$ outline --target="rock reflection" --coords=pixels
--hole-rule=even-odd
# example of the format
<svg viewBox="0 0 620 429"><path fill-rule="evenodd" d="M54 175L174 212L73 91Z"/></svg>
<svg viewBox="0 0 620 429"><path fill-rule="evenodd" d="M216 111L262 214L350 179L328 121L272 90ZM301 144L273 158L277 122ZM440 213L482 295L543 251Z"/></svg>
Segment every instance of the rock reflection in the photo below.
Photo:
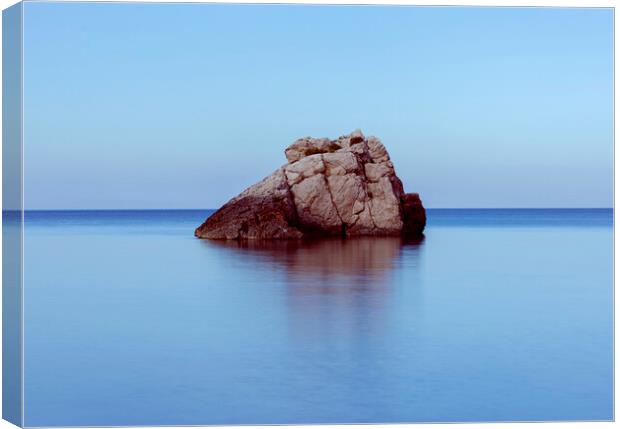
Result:
<svg viewBox="0 0 620 429"><path fill-rule="evenodd" d="M387 323L391 323L390 306L398 306L401 293L416 294L417 278L418 261L424 240L406 241L400 238L365 237L350 239L328 239L308 241L272 241L210 242L209 245L221 246L232 250L257 268L256 263L265 268L274 269L284 285L277 300L272 300L274 307L266 311L283 311L287 318L292 341L307 352L327 346L335 353L341 346L343 354L367 348L369 341L383 341ZM279 303L283 303L285 308L279 308Z"/></svg>
<svg viewBox="0 0 620 429"><path fill-rule="evenodd" d="M401 257L401 253L406 249L414 251L408 253L416 259L423 242L423 238L407 241L397 237L359 237L361 238L306 240L280 240L260 241L256 240L238 241L209 241L208 245L237 250L240 256L250 257L252 260L261 259L264 263L273 264L282 269L292 282L301 282L310 286L321 286L324 292L342 292L345 286L357 286L353 289L363 286L371 286L389 277L395 265Z"/></svg>

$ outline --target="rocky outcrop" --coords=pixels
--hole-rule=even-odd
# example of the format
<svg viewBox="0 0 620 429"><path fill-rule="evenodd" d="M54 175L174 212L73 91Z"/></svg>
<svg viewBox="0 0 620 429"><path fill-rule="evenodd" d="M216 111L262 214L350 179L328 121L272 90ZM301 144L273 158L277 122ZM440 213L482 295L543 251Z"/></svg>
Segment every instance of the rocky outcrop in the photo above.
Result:
<svg viewBox="0 0 620 429"><path fill-rule="evenodd" d="M214 239L293 239L316 236L372 236L421 235L426 223L425 211L418 194L405 194L402 183L397 176L387 151L378 138L365 136L359 130L335 140L307 137L298 140L284 150L288 163L228 202L205 221L195 232L196 237Z"/></svg>

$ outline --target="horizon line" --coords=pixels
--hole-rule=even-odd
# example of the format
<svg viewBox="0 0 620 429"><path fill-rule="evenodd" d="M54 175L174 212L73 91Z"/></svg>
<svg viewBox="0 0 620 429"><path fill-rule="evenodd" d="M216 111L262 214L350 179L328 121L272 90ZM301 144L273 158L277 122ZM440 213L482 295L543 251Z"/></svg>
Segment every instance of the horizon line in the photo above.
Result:
<svg viewBox="0 0 620 429"><path fill-rule="evenodd" d="M215 211L219 208L63 208L9 209L2 208L2 212L20 212L69 211ZM426 210L613 210L614 206L606 207L596 206L598 207L425 207Z"/></svg>

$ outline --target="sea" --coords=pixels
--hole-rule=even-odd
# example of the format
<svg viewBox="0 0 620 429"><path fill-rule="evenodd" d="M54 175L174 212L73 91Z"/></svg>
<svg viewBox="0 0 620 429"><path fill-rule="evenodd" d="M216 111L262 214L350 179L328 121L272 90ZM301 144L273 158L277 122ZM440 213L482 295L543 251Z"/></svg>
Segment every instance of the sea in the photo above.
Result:
<svg viewBox="0 0 620 429"><path fill-rule="evenodd" d="M79 211L29 211L25 213L23 314L25 426L209 425L438 422L601 421L613 420L613 209L428 209L428 224L422 239L378 238L328 239L295 242L221 242L196 239L192 232L211 214L211 210Z"/></svg>

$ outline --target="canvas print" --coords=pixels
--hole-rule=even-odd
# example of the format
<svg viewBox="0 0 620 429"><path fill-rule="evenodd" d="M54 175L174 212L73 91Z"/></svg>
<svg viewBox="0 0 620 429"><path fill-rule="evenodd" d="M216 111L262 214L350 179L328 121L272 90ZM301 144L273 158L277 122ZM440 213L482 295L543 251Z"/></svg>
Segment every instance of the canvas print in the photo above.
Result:
<svg viewBox="0 0 620 429"><path fill-rule="evenodd" d="M23 1L3 11L3 418L21 427L382 423L560 421L613 421L613 12L612 8L440 7L369 5L144 3Z"/></svg>

